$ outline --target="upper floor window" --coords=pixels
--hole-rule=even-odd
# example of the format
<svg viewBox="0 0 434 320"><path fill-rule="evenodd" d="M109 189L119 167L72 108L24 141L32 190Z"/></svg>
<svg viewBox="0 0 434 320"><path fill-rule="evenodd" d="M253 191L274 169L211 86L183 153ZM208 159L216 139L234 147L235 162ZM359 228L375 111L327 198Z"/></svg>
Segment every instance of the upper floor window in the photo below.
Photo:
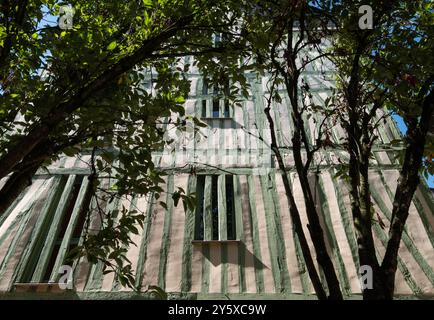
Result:
<svg viewBox="0 0 434 320"><path fill-rule="evenodd" d="M230 37L228 33L215 33L213 36L213 43L215 48L221 47L230 40Z"/></svg>
<svg viewBox="0 0 434 320"><path fill-rule="evenodd" d="M196 210L196 217L195 240L236 240L237 236L236 231L234 197L234 175L197 175L197 186L196 191L198 202Z"/></svg>
<svg viewBox="0 0 434 320"><path fill-rule="evenodd" d="M227 118L231 117L229 101L228 97L230 93L230 84L229 79L225 79L223 82L216 85L210 85L208 80L204 77L202 88L202 98L201 113L201 117L206 118Z"/></svg>

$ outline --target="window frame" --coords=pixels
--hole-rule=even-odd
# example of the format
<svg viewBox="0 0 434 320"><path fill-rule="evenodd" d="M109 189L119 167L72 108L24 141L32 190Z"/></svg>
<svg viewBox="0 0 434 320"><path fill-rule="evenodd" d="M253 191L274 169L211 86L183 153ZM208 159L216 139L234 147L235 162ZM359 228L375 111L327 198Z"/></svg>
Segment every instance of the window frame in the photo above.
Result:
<svg viewBox="0 0 434 320"><path fill-rule="evenodd" d="M194 243L223 242L239 242L239 235L237 231L237 224L239 223L235 206L235 189L236 175L228 174L212 174L202 173L197 175L196 193L197 197L197 205L194 212L195 216ZM217 213L217 219L215 218Z"/></svg>
<svg viewBox="0 0 434 320"><path fill-rule="evenodd" d="M41 225L35 227L37 233L30 244L30 248L27 255L23 257L22 266L16 278L18 279L15 284L23 285L28 284L41 284L45 285L55 283L61 275L54 270L59 270L59 267L64 264L71 245L80 241L83 233L84 221L81 217L87 211L82 208L89 205L91 200L90 193L90 184L86 175L81 175L71 174L69 175L55 175L54 178L58 181L52 186L53 191L47 195L45 202L45 206L40 215ZM76 229L80 227L77 222L82 223L80 234L80 238L74 237L74 234L78 234ZM69 221L63 224L65 218ZM61 228L64 224L65 228Z"/></svg>
<svg viewBox="0 0 434 320"><path fill-rule="evenodd" d="M230 93L230 79L226 79L224 85L216 86L210 86L208 78L203 77L202 80L202 84L200 104L200 108L199 112L201 118L205 120L218 119L226 120L227 119L233 119L234 115L234 110L230 105L228 97Z"/></svg>

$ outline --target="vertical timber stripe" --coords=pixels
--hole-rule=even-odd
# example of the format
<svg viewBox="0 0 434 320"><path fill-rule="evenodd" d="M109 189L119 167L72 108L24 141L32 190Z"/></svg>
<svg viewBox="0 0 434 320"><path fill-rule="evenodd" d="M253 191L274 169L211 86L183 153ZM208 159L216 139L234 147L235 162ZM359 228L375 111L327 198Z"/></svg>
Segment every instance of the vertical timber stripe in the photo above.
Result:
<svg viewBox="0 0 434 320"><path fill-rule="evenodd" d="M21 280L17 277L17 272L21 255L24 253L28 242L32 234L33 228L37 220L39 212L36 209L42 205L43 199L46 194L47 189L51 186L52 179L36 182L34 188L30 188L30 190L35 192L38 196L37 200L33 202L23 203L28 198L29 194L24 197L23 200L11 214L5 222L5 223L10 219L15 217L15 219L21 218L17 232L13 234L13 239L8 249L8 251L2 262L2 267L0 270L0 291L6 291L10 289L13 281L17 282Z"/></svg>
<svg viewBox="0 0 434 320"><path fill-rule="evenodd" d="M238 252L238 264L239 292L241 293L246 292L246 287L245 270L246 266L245 259L246 254L245 243L245 236L244 227L248 222L243 219L244 205L244 199L243 199L241 185L240 180L240 176L234 174L234 193L235 211L236 235L236 239L240 240L240 244L237 248ZM250 211L248 207L248 201L247 203L246 211L248 215Z"/></svg>
<svg viewBox="0 0 434 320"><path fill-rule="evenodd" d="M252 229L253 251L253 255L255 272L256 280L256 287L257 293L264 293L264 265L262 262L262 255L260 241L259 229L258 224L257 211L255 197L256 192L255 192L253 176L248 174L247 178L249 197L249 202L251 211L252 223Z"/></svg>
<svg viewBox="0 0 434 320"><path fill-rule="evenodd" d="M212 180L211 176L205 176L204 197L203 213L204 225L204 240L211 240L213 235L212 224L212 186L211 188ZM207 245L202 245L202 287L201 292L205 293L209 293L210 279L210 247Z"/></svg>
<svg viewBox="0 0 434 320"><path fill-rule="evenodd" d="M242 275L245 278L241 280L245 285L243 292L252 293L256 293L255 276L255 272L259 274L256 268L256 258L253 238L255 233L252 215L253 211L250 202L249 187L247 177L244 175L239 176L240 192L241 199L244 231L244 237L241 241L240 254L240 259L244 258L242 261Z"/></svg>
<svg viewBox="0 0 434 320"><path fill-rule="evenodd" d="M203 226L204 224L204 240L212 240L213 235L212 210L212 176L207 175L205 178L204 193L203 217L204 221Z"/></svg>
<svg viewBox="0 0 434 320"><path fill-rule="evenodd" d="M327 196L331 193L326 194L327 190L330 191L332 185L331 181L327 181L326 187L324 184L324 179L321 177L324 175L319 175L318 178L318 187L317 185L320 207L320 211L324 217L326 225L324 232L328 236L330 244L332 248L332 252L331 256L333 257L335 269L339 271L339 279L342 290L345 295L350 295L351 291L345 264L342 257L342 251L339 245L340 243L336 240L337 235L342 235L344 234L341 229L336 229L340 225L333 222L338 222L338 219L332 221L331 213L330 209L337 210L337 206L330 208L330 205L334 203L332 202L335 198ZM346 244L345 240L342 244Z"/></svg>
<svg viewBox="0 0 434 320"><path fill-rule="evenodd" d="M261 185L259 176L254 175L252 179L254 184L253 189L256 195L255 199L256 203L256 209L258 229L258 233L259 237L262 262L263 273L264 279L264 292L269 293L275 292L274 280L271 260L270 253L270 246L267 235L266 214L265 202L263 198Z"/></svg>
<svg viewBox="0 0 434 320"><path fill-rule="evenodd" d="M151 225L152 217L152 213L154 205L154 192L146 199L147 204L146 208L142 208L145 213L146 211L146 215L143 227L142 237L139 245L141 250L139 250L140 254L138 258L136 274L136 288L141 289L143 281L144 269L146 259L147 249L148 244Z"/></svg>
<svg viewBox="0 0 434 320"><path fill-rule="evenodd" d="M307 269L305 260L302 251L299 238L298 237L295 233L293 233L295 246L296 255L299 268L299 271L301 279L302 290L303 294L307 295L311 293L310 287L310 283Z"/></svg>
<svg viewBox="0 0 434 320"><path fill-rule="evenodd" d="M153 212L155 204L156 199L155 198L155 193L153 192L147 199L148 204L146 210L142 209L143 212L146 212L146 215L143 228L143 236L141 240L140 247L140 253L137 266L138 265L136 273L136 282L135 287L140 290L141 290L144 281L145 263L147 260L147 251L149 242L150 234L152 223ZM155 159L155 163L161 163L161 157L157 157L157 159Z"/></svg>
<svg viewBox="0 0 434 320"><path fill-rule="evenodd" d="M430 228L429 222L426 219L426 212L433 212L428 206L422 206L420 199L421 193L426 194L427 191L425 186L421 185L419 189L416 192L413 198L413 202L409 208L410 214L413 218L408 220L406 224L406 236L410 237L409 242L418 243L418 249L426 260L431 257L434 257L434 237L433 228ZM380 170L379 174L386 189L390 190L391 188L396 189L398 172L386 172L382 173ZM387 203L390 207L394 200L393 194L389 191L389 201ZM426 237L430 240L429 243L425 241ZM434 218L434 215L431 214L431 218ZM390 213L391 209L389 209Z"/></svg>
<svg viewBox="0 0 434 320"><path fill-rule="evenodd" d="M333 180L330 172L322 173L322 178L326 187L324 188L325 196L329 201L328 203L330 207L330 225L334 228L336 236L336 241L340 251L343 265L347 271L348 280L350 288L350 293L352 293L360 291L360 286L358 276L358 270L356 265L357 255L357 247L351 248L351 241L355 241L352 230L347 230L348 225L347 226L345 225L343 215L348 215L342 203L339 202L339 197L336 193L336 186ZM347 225L349 221L346 220ZM347 216L346 219L350 219Z"/></svg>
<svg viewBox="0 0 434 320"><path fill-rule="evenodd" d="M89 180L84 178L81 183L78 195L72 211L70 220L67 227L59 249L55 263L53 268L53 272L50 278L50 281L57 281L60 275L55 271L58 271L60 267L63 263L68 252L69 244L76 224L78 219L78 216L83 207L84 203L83 202L87 191L89 187Z"/></svg>
<svg viewBox="0 0 434 320"><path fill-rule="evenodd" d="M217 293L222 292L221 281L222 275L221 252L221 243L211 243L204 246L208 247L209 256L204 256L208 260L209 272L209 293Z"/></svg>
<svg viewBox="0 0 434 320"><path fill-rule="evenodd" d="M102 291L114 291L118 289L120 284L116 278L115 280L115 275L114 271L109 273L102 276L102 283L101 287ZM132 204L134 200L135 199L131 196L124 196L121 202L121 206L118 209L114 216L114 224L117 225L119 224L119 220L121 217L122 213L125 208L126 212L130 211L128 210L132 210Z"/></svg>
<svg viewBox="0 0 434 320"><path fill-rule="evenodd" d="M132 233L130 237L131 238L131 242L127 249L126 257L131 263L131 268L133 275L137 269L138 260L141 253L139 250L140 246L140 240L142 239L144 230L137 222L134 226L137 228L138 234ZM134 212L137 214L143 214L146 218L147 196L138 197L140 196L133 196L131 202L130 209L130 213ZM122 286L119 281L115 281L113 285L113 290L120 291L131 291L132 289L127 286Z"/></svg>
<svg viewBox="0 0 434 320"><path fill-rule="evenodd" d="M418 190L415 194L414 199L413 197L413 202L416 208L416 213L419 219L416 223L420 222L424 228L418 229L420 230L415 238L414 235L413 236L414 241L418 242L419 239L423 239L424 237L428 238L431 246L429 253L431 253L434 254L434 234L433 229L429 223L426 214L430 212L424 197L426 196L426 191L422 191ZM425 252L424 255L428 259L430 256L430 254L427 256ZM420 231L424 230L424 232ZM423 241L425 240L420 240Z"/></svg>
<svg viewBox="0 0 434 320"><path fill-rule="evenodd" d="M209 292L210 280L210 250L209 245L205 244L204 244L200 246L201 250L201 262L202 266L201 275L202 275L201 282L201 290L199 290L203 293L207 293Z"/></svg>
<svg viewBox="0 0 434 320"><path fill-rule="evenodd" d="M290 287L288 279L289 277L286 265L286 261L284 245L284 241L280 224L278 202L268 190L275 188L274 179L274 171L268 171L267 175L260 175L260 183L262 188L263 202L266 210L264 210L269 247L269 251L274 281L275 292L283 292L290 291Z"/></svg>
<svg viewBox="0 0 434 320"><path fill-rule="evenodd" d="M168 178L167 195L165 203L166 203L167 209L164 210L164 219L163 232L161 240L160 256L159 261L160 259L158 274L158 285L161 289L165 290L166 282L166 273L167 259L168 251L171 239L170 238L170 230L172 222L172 215L174 206L174 202L172 196L175 190L174 181L174 175L170 175Z"/></svg>
<svg viewBox="0 0 434 320"><path fill-rule="evenodd" d="M432 269L425 260L413 243L408 234L407 225L402 235L402 242L404 246L401 245L399 252L400 258L404 260L406 265L410 268L412 267L414 271L412 276L417 278L417 282L423 286L428 286L429 281L434 286L434 273ZM386 221L390 221L391 217L391 213L390 210L384 202L383 198L379 195L377 190L373 189L372 188L371 193L374 199L378 209L377 214L381 216ZM378 226L377 230L380 238L385 246L388 238L385 231L379 227L378 223L374 223L374 226Z"/></svg>
<svg viewBox="0 0 434 320"><path fill-rule="evenodd" d="M47 180L37 179L32 185L20 202L12 209L10 213L0 226L0 275L10 253L14 252L14 244L8 239L14 238L13 242L17 242L17 233L15 232L16 228L21 228L24 222L23 221L24 217L27 216L32 207L35 202L35 200L39 198L41 193L43 190Z"/></svg>
<svg viewBox="0 0 434 320"><path fill-rule="evenodd" d="M142 285L143 289L147 290L149 286L158 286L158 277L160 257L161 241L163 232L164 224L164 215L165 209L156 201L159 199L155 199L156 203L154 204L150 219L151 226L148 241L146 257ZM165 194L167 191L167 178L164 178L164 183L162 183L162 187L163 191L161 194Z"/></svg>
<svg viewBox="0 0 434 320"><path fill-rule="evenodd" d="M294 240L293 227L292 222L289 211L289 205L284 186L283 182L282 173L276 173L276 190L280 208L280 218L282 225L284 239L286 259L290 282L291 290L292 293L301 293L303 292L298 265L297 258L296 250Z"/></svg>
<svg viewBox="0 0 434 320"><path fill-rule="evenodd" d="M239 266L239 256L238 251L241 249L237 243L227 243L222 245L227 248L227 277L226 275L227 286L226 293L237 293L240 291L239 286L240 281L239 278L239 268L236 266Z"/></svg>
<svg viewBox="0 0 434 320"><path fill-rule="evenodd" d="M39 252L45 241L46 234L45 232L49 226L52 216L53 202L55 202L56 198L60 196L58 190L55 189L61 184L61 177L59 176L52 178L52 184L46 189L46 197L43 201L42 209L35 207L35 211L38 212L38 220L33 231L30 242L26 249L26 252L23 256L20 262L20 267L18 273L18 277L19 281L28 281L32 279L32 274L33 270L32 266L36 263L35 259L39 258Z"/></svg>
<svg viewBox="0 0 434 320"><path fill-rule="evenodd" d="M166 276L165 290L169 292L181 292L182 272L183 265L182 264L182 256L184 247L183 243L184 239L184 230L186 226L185 219L188 213L184 211L184 207L182 201L179 201L176 207L173 208L172 217L170 225L170 239L167 257L167 264L165 272ZM183 189L184 190L188 190L189 175L182 175L180 176L175 176L175 186Z"/></svg>
<svg viewBox="0 0 434 320"><path fill-rule="evenodd" d="M307 240L312 257L314 261L315 266L318 271L320 270L317 263L315 251L313 245L311 238L310 233L307 227L308 223L304 199L300 183L298 178L296 174L292 174L293 188L293 193L296 204L300 214L300 218L305 236ZM309 294L314 294L314 289L310 285Z"/></svg>
<svg viewBox="0 0 434 320"><path fill-rule="evenodd" d="M218 208L219 236L219 240L227 240L227 218L226 197L226 193L225 174L218 175ZM221 257L221 261L216 263L221 264L221 292L227 293L227 258L228 260L227 245L222 243L220 253Z"/></svg>
<svg viewBox="0 0 434 320"><path fill-rule="evenodd" d="M95 264L88 261L86 257L75 261L73 267L76 273L78 280L76 284L76 287L78 291L87 290L88 285L95 290L100 290L103 279L103 267L99 260L97 264ZM99 230L103 227L104 221L104 217L98 213L99 208L104 208L111 211L117 210L118 202L112 201L112 203L107 207L107 200L101 205L98 203L99 199L93 195L92 197L81 237L78 245L80 246L84 242L83 233L87 230ZM107 188L112 184L112 179L104 179L102 188ZM92 271L98 275L91 276ZM89 187L92 187L91 181Z"/></svg>
<svg viewBox="0 0 434 320"><path fill-rule="evenodd" d="M191 242L194 238L195 226L195 209L188 208L185 219L184 232L183 244L182 257L182 275L181 292L188 292L192 290L192 268L193 270L192 258L194 249ZM196 190L196 176L188 175L188 181L187 194L191 196ZM197 280L198 274L199 273L195 273L194 276Z"/></svg>
<svg viewBox="0 0 434 320"><path fill-rule="evenodd" d="M425 227L426 232L434 249L434 208L433 204L434 200L432 196L431 192L428 187L424 185L421 189L417 191L417 198L421 203L423 210L419 213Z"/></svg>
<svg viewBox="0 0 434 320"><path fill-rule="evenodd" d="M59 202L55 211L54 216L49 229L46 240L38 261L33 277L33 282L42 282L47 266L48 268L49 259L52 253L61 223L62 218L66 208L76 177L75 175L70 175L67 179L67 181L60 198Z"/></svg>
<svg viewBox="0 0 434 320"><path fill-rule="evenodd" d="M106 287L108 286L107 281L105 278L110 275L103 275L104 268L104 264L101 260L96 263L91 265L89 272L88 280L85 287L88 292L93 290L97 291L102 289L103 283L105 279L106 282ZM107 213L111 215L113 219L116 219L118 216L120 204L120 200L118 196L105 208ZM106 221L101 222L104 224Z"/></svg>
<svg viewBox="0 0 434 320"><path fill-rule="evenodd" d="M360 267L358 256L358 247L352 221L350 205L349 200L349 192L344 182L339 178L334 178L334 189L338 203L339 207L339 212L341 217L341 221L344 227L347 240L349 244L351 251L353 259L354 265L358 271ZM359 291L361 286L357 285ZM332 174L336 174L335 170Z"/></svg>
<svg viewBox="0 0 434 320"><path fill-rule="evenodd" d="M396 279L402 279L406 281L399 281L398 287L399 286L399 290L405 292L405 283L410 288L412 293L417 294L421 294L421 290L408 270L403 264L402 260L398 255L398 269L396 273ZM373 230L374 242L375 242L378 255L380 257L384 256L386 239L382 233L378 224L373 224Z"/></svg>
<svg viewBox="0 0 434 320"><path fill-rule="evenodd" d="M38 190L38 186L42 183L43 179L33 179L31 186L26 189L16 197L16 198L9 208L6 209L4 213L0 217L0 247L3 242L2 239L5 234L4 230L8 225L7 221L15 220L16 215L12 215L12 219L9 218L13 211L17 213L16 208L20 206L28 206L32 204L37 197L37 196L32 193L32 190ZM29 199L29 195L33 196ZM36 188L35 186L36 183Z"/></svg>

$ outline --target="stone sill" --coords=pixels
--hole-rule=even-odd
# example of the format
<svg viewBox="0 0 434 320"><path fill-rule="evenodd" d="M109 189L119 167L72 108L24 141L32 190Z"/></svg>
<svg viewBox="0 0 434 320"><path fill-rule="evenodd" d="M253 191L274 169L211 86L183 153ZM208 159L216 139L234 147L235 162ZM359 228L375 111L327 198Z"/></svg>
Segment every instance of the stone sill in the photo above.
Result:
<svg viewBox="0 0 434 320"><path fill-rule="evenodd" d="M195 245L203 245L208 244L212 245L231 244L238 244L242 242L239 240L192 240L192 244Z"/></svg>
<svg viewBox="0 0 434 320"><path fill-rule="evenodd" d="M70 292L74 290L65 289L60 288L58 283L37 283L34 282L30 283L15 283L14 286L14 292L40 292L61 293Z"/></svg>
<svg viewBox="0 0 434 320"><path fill-rule="evenodd" d="M234 120L234 118L232 117L200 117L200 120L206 121L217 120Z"/></svg>

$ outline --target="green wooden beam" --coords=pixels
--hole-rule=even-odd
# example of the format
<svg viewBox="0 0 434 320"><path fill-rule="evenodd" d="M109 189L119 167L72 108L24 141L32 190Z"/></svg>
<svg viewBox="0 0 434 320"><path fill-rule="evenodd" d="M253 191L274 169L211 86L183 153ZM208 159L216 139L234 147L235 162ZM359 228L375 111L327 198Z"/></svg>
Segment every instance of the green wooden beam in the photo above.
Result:
<svg viewBox="0 0 434 320"><path fill-rule="evenodd" d="M204 224L204 239L202 240L212 240L213 231L212 228L212 193L211 195L212 189L212 178L209 174L205 177L204 196L203 217L204 221L203 226Z"/></svg>
<svg viewBox="0 0 434 320"><path fill-rule="evenodd" d="M33 230L31 241L24 254L23 252L17 277L17 281L31 281L35 265L39 256L40 251L45 243L45 238L51 223L54 206L53 206L59 199L61 192L57 191L63 180L61 176L55 176L52 184L47 192L48 192L47 197L39 214L37 222Z"/></svg>
<svg viewBox="0 0 434 320"><path fill-rule="evenodd" d="M191 242L194 238L195 227L196 215L195 216L196 210L188 209L186 213L185 225L184 230L183 250L182 263L182 277L181 290L184 292L189 292L191 289L192 265L192 255L193 255ZM196 190L197 177L190 174L188 181L187 194L192 195ZM198 194L195 195L198 197Z"/></svg>
<svg viewBox="0 0 434 320"><path fill-rule="evenodd" d="M85 177L84 177L72 212L71 217L60 247L53 269L53 271L50 277L50 282L55 282L59 279L60 275L58 271L61 265L63 265L65 259L68 252L69 244L73 234L78 218L79 214L82 209L84 204L84 200L89 187L89 180Z"/></svg>
<svg viewBox="0 0 434 320"><path fill-rule="evenodd" d="M164 221L160 252L160 259L158 277L158 286L164 290L166 285L166 275L167 257L169 249L171 239L170 238L170 233L171 227L174 202L172 198L172 195L174 191L174 176L170 175L168 178L167 194L166 201L167 208L164 212Z"/></svg>
<svg viewBox="0 0 434 320"><path fill-rule="evenodd" d="M225 175L219 175L218 178L218 209L219 231L219 240L227 240L227 221L226 198L226 194Z"/></svg>
<svg viewBox="0 0 434 320"><path fill-rule="evenodd" d="M40 255L35 271L33 275L32 282L40 282L42 281L52 253L52 251L55 245L61 225L62 220L69 201L76 177L76 175L69 176L58 204L46 238L44 247Z"/></svg>

